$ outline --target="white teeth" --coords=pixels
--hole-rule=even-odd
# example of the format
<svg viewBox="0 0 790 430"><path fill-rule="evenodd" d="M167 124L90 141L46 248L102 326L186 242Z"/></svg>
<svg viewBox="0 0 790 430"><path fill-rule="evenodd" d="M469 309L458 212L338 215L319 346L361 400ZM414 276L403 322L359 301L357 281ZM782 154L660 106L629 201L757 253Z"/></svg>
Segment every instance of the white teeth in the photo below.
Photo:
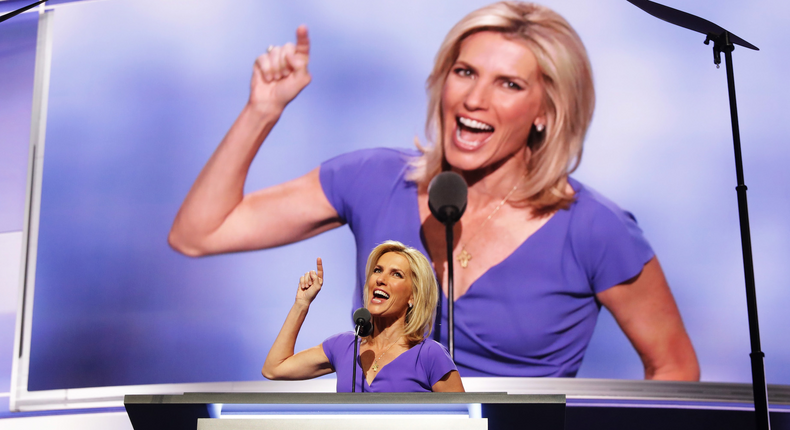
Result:
<svg viewBox="0 0 790 430"><path fill-rule="evenodd" d="M490 136L485 139L484 141L480 142L472 141L468 141L462 138L461 131L460 129L456 129L456 139L460 142L467 146L472 147L478 147L483 144L487 142L490 138Z"/></svg>
<svg viewBox="0 0 790 430"><path fill-rule="evenodd" d="M378 296L387 299L389 299L390 295L384 292L385 291L380 290L376 289L378 290L374 290L373 294L374 296Z"/></svg>
<svg viewBox="0 0 790 430"><path fill-rule="evenodd" d="M471 119L463 117L458 117L459 122L465 126L471 128L478 130L485 131L493 131L493 127L487 124Z"/></svg>

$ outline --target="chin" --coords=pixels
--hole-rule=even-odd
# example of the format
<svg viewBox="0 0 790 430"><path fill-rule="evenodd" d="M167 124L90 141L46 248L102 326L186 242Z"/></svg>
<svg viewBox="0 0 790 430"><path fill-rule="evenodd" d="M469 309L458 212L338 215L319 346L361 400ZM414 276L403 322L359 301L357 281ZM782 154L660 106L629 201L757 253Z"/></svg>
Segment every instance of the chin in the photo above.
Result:
<svg viewBox="0 0 790 430"><path fill-rule="evenodd" d="M523 152L519 149L526 149L525 145L519 148L513 148L509 150L492 139L474 150L468 150L458 147L454 141L446 141L444 152L444 160L454 169L467 172L483 170L490 168L496 169L518 157L523 157Z"/></svg>
<svg viewBox="0 0 790 430"><path fill-rule="evenodd" d="M389 311L389 307L384 306L384 304L375 304L371 303L367 308L371 313L372 316L381 316L387 312Z"/></svg>
<svg viewBox="0 0 790 430"><path fill-rule="evenodd" d="M471 172L479 170L486 166L483 164L475 160L471 160L465 159L468 157L446 157L446 160L450 167L454 170L466 172Z"/></svg>
<svg viewBox="0 0 790 430"><path fill-rule="evenodd" d="M488 163L491 157L485 150L485 145L475 150L466 150L455 147L453 142L449 142L445 148L444 153L445 160L452 168L464 171L474 171L484 168Z"/></svg>

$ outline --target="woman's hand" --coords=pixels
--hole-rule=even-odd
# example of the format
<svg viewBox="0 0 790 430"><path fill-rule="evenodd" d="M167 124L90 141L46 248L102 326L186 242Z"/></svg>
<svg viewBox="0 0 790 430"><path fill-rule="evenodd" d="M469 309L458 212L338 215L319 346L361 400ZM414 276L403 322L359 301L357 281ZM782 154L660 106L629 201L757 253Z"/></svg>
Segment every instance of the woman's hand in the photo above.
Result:
<svg viewBox="0 0 790 430"><path fill-rule="evenodd" d="M320 181L318 168L299 178L244 195L244 187L249 168L260 147L280 117L284 108L312 80L307 70L309 52L309 40L306 26L299 26L296 43L274 48L258 58L254 66L250 97L239 116L199 175L184 201L174 221L168 240L172 248L190 257L269 248L297 242L342 225L337 213L324 194Z"/></svg>
<svg viewBox="0 0 790 430"><path fill-rule="evenodd" d="M318 269L306 273L300 278L298 291L296 297L296 302L308 306L310 305L320 291L323 283L323 267L321 258L317 258L316 264Z"/></svg>
<svg viewBox="0 0 790 430"><path fill-rule="evenodd" d="M254 65L249 104L256 109L281 113L285 106L299 94L311 82L311 77L307 69L309 58L310 43L307 28L304 24L297 28L296 35L296 44L288 43L282 46L271 46L266 53L258 57Z"/></svg>
<svg viewBox="0 0 790 430"><path fill-rule="evenodd" d="M268 379L277 380L300 380L313 378L333 372L332 366L321 345L316 346L295 354L294 349L297 337L309 309L309 305L319 292L323 282L323 270L321 258L317 258L317 270L308 272L300 278L296 301L292 307L277 337L268 354L262 369L262 375Z"/></svg>

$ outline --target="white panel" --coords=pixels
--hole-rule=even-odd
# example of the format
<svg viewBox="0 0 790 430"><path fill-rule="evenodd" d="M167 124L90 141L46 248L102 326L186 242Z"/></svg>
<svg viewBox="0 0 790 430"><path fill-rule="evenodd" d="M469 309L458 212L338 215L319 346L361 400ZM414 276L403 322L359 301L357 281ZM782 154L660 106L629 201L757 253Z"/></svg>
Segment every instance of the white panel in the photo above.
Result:
<svg viewBox="0 0 790 430"><path fill-rule="evenodd" d="M119 412L115 413L107 413L76 415L64 415L20 418L0 419L0 427L4 430L36 430L47 429L70 430L132 430L133 428L129 420L128 415L124 412Z"/></svg>
<svg viewBox="0 0 790 430"><path fill-rule="evenodd" d="M445 418L434 417L392 418L369 418L335 417L337 418L305 419L300 418L290 419L199 419L197 429L202 430L255 430L259 429L278 430L365 430L373 429L384 430L399 430L403 429L418 430L441 430L451 428L455 430L488 430L487 419L462 419L449 417Z"/></svg>

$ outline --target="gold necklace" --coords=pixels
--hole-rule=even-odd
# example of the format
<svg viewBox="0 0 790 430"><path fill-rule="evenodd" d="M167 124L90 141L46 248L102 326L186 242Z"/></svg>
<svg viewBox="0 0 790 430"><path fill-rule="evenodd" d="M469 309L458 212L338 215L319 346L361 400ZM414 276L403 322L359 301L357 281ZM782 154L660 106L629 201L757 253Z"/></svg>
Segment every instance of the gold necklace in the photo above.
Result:
<svg viewBox="0 0 790 430"><path fill-rule="evenodd" d="M480 231L482 231L488 222L501 208L518 188L520 184L518 180L516 184L511 190L482 223L479 229L465 242L461 243L461 251L457 257L456 257L462 268L467 268L469 262L472 258L472 256L466 249L466 245L474 239Z"/></svg>
<svg viewBox="0 0 790 430"><path fill-rule="evenodd" d="M393 346L399 342L397 341L396 341L390 345L374 362L371 368L375 372L377 372L379 368L377 364L378 362L392 347Z"/></svg>

